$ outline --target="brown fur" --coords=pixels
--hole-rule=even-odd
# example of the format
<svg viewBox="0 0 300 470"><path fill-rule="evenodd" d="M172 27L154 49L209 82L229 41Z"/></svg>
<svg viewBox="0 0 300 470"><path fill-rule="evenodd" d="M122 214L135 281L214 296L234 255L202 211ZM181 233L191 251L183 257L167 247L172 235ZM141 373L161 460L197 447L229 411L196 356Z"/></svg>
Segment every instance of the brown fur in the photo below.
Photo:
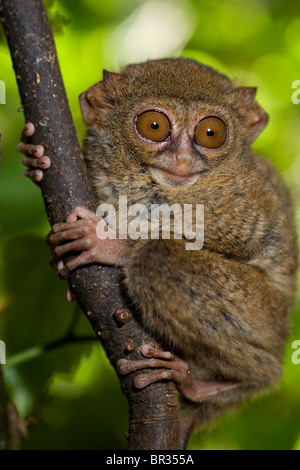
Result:
<svg viewBox="0 0 300 470"><path fill-rule="evenodd" d="M223 408L244 400L248 396L277 382L280 376L283 351L288 333L296 283L297 256L297 243L290 200L286 190L270 163L252 152L249 146L266 124L266 115L254 100L255 89L236 88L228 78L192 60L184 59L165 59L126 67L119 75L105 72L103 81L88 90L87 99L89 104L88 133L85 143L85 158L99 203L108 202L118 206L118 195L127 195L129 204L141 202L149 207L151 203L201 203L205 205L205 241L203 249L198 251L186 251L182 242L174 240L138 240L133 243L123 267L126 287L141 316L142 322L165 347L174 351L190 363L193 372L199 380L229 379L241 382L241 387L210 399L200 407L200 419L207 420L221 412ZM132 127L133 118L143 106L158 106L171 114L182 129L199 114L220 113L228 123L229 133L227 146L215 150L212 157L203 153L202 170L196 183L190 186L168 187L154 183L148 168L154 162L163 162L172 149L167 146L163 152L157 152L149 143L137 138Z"/></svg>

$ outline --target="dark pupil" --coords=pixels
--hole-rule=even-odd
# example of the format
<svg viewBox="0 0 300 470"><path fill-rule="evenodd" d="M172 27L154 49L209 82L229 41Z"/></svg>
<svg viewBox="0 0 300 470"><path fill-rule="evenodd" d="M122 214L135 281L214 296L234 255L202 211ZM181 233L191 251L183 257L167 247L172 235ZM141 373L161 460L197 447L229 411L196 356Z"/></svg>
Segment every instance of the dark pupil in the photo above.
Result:
<svg viewBox="0 0 300 470"><path fill-rule="evenodd" d="M208 129L207 132L207 136L214 136L214 131L210 129Z"/></svg>
<svg viewBox="0 0 300 470"><path fill-rule="evenodd" d="M151 125L151 128L155 130L157 130L159 127L159 125L155 122L154 121Z"/></svg>

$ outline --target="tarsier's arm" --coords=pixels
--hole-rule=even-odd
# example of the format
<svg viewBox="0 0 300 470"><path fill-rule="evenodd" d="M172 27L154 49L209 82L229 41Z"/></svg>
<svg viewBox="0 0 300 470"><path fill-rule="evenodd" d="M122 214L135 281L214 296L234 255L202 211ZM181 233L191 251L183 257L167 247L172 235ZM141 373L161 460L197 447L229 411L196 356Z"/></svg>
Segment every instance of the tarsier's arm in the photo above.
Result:
<svg viewBox="0 0 300 470"><path fill-rule="evenodd" d="M55 224L48 236L47 240L52 249L51 265L58 270L61 277L67 278L70 272L78 267L89 263L96 262L109 265L116 265L120 264L125 253L125 244L123 240L108 238L102 241L97 237L96 228L101 219L92 212L82 207L76 207L67 218L65 223ZM39 183L43 178L43 171L48 169L51 165L51 161L49 157L44 155L44 149L42 145L33 145L29 143L29 139L34 133L35 129L33 123L27 123L23 130L21 138L22 140L18 147L18 151L25 155L21 162L27 167L24 174L34 182ZM64 265L61 258L66 254L75 251L80 251L82 252L78 257L74 258Z"/></svg>

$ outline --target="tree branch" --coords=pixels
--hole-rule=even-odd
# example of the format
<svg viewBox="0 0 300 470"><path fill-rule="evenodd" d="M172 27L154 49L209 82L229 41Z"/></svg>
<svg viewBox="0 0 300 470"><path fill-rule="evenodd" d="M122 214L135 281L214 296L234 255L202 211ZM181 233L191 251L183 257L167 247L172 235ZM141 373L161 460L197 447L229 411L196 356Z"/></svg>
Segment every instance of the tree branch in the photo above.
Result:
<svg viewBox="0 0 300 470"><path fill-rule="evenodd" d="M52 164L45 174L41 187L50 224L64 221L66 217L75 206L80 205L95 211L96 206L73 123L60 73L54 42L45 11L41 0L2 0L1 4L3 25L11 53L21 98L24 107L26 120L34 123L36 130L33 143L42 143L45 149L45 154L50 155ZM102 344L113 366L121 358L129 357L135 360L140 358L139 347L145 342L154 344L153 339L146 334L137 322L129 308L121 287L120 271L115 268L92 265L78 270L70 277L69 282L80 306L85 313ZM120 379L123 390L128 398L130 411L129 449L179 449L179 406L176 388L172 382L154 384L139 392L133 388L134 373L129 376Z"/></svg>

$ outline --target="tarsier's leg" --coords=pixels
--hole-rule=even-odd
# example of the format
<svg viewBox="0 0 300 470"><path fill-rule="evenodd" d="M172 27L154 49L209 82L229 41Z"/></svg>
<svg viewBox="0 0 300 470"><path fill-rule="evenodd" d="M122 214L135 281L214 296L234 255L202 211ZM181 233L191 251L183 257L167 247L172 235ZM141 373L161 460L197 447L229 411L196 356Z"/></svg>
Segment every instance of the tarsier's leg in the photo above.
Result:
<svg viewBox="0 0 300 470"><path fill-rule="evenodd" d="M135 361L129 361L125 359L120 359L117 365L119 374L127 374L134 371L151 368L160 369L162 370L149 371L145 374L141 374L136 377L133 384L138 388L143 388L152 383L162 380L173 380L176 384L178 389L183 396L189 400L195 402L200 402L210 397L241 386L238 382L224 381L216 381L200 382L195 380L192 375L188 364L173 353L166 351L162 351L146 344L141 347L141 352L146 359Z"/></svg>
<svg viewBox="0 0 300 470"><path fill-rule="evenodd" d="M279 360L284 333L280 330L281 324L274 312L278 312L278 304L282 310L280 314L284 316L286 307L280 291L274 287L263 271L204 249L188 256L184 248L169 241L158 240L144 245L136 254L135 259L132 255L124 266L125 279L130 293L140 307L142 319L145 325L155 330L165 343L175 345L197 364L203 364L198 367L208 371L210 377L228 379L241 384L243 389L247 387L259 390L272 384L279 378L281 369ZM238 394L238 390L232 390L229 395ZM195 384L188 387L195 390ZM165 338L163 333L167 327ZM161 279L165 280L162 287Z"/></svg>
<svg viewBox="0 0 300 470"><path fill-rule="evenodd" d="M239 388L240 383L229 381L212 381L202 382L195 380L187 363L171 352L159 350L148 344L144 344L141 348L141 352L146 359L135 361L131 361L124 359L120 359L117 364L118 371L121 375L144 369L150 369L155 368L155 371L147 371L147 373L137 375L134 381L135 388L143 388L152 383L162 380L174 380L179 391L185 398L194 403L186 404L181 411L180 430L180 449L185 449L188 440L192 431L199 420L199 403L204 401L211 397L216 397L224 392ZM197 408L194 407L197 402Z"/></svg>

